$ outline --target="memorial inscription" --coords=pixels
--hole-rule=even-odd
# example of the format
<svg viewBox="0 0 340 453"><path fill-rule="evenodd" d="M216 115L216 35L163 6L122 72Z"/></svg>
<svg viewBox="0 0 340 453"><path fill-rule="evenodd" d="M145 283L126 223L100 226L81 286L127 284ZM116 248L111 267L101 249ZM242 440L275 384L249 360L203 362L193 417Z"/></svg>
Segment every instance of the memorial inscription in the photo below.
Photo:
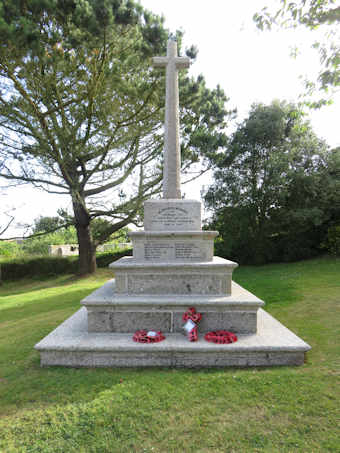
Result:
<svg viewBox="0 0 340 453"><path fill-rule="evenodd" d="M201 247L200 247L194 243L175 243L175 258L178 259L194 259L196 260L205 259L205 255Z"/></svg>
<svg viewBox="0 0 340 453"><path fill-rule="evenodd" d="M174 227L182 226L194 225L194 220L187 210L177 207L166 207L159 210L156 216L154 217L153 222L155 224L159 223L169 228Z"/></svg>
<svg viewBox="0 0 340 453"><path fill-rule="evenodd" d="M144 244L144 256L146 260L161 259L163 259L170 258L173 253L171 253L174 248L173 244L165 243L152 242L148 242Z"/></svg>
<svg viewBox="0 0 340 453"><path fill-rule="evenodd" d="M192 242L159 242L152 241L144 243L144 260L163 260L165 261L170 260L198 260L198 261L206 259L206 253L201 244Z"/></svg>

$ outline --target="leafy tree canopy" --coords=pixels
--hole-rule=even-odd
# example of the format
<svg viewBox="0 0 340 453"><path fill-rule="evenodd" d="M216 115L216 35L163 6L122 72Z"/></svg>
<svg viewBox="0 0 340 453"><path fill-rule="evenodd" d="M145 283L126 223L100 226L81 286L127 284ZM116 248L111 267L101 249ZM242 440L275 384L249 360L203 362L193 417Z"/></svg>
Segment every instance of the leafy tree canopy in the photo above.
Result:
<svg viewBox="0 0 340 453"><path fill-rule="evenodd" d="M143 201L159 192L162 178L162 163L164 107L164 73L152 69L149 56L165 54L168 33L163 24L163 19L143 9L137 2L121 0L0 0L0 162L4 162L0 174L9 184L30 183L51 193L69 194L72 200L73 222L77 230L80 254L80 273L95 271L95 248L113 233L138 218ZM214 154L226 142L224 130L229 113L225 107L227 99L221 87L211 90L206 87L204 77L191 78L181 70L180 79L181 100L182 166L185 173L191 163ZM92 220L101 217L111 219L94 239L91 229ZM186 52L193 58L197 52L193 47ZM181 34L177 33L180 48Z"/></svg>
<svg viewBox="0 0 340 453"><path fill-rule="evenodd" d="M215 184L206 192L205 201L213 213L212 226L220 231L221 237L217 245L220 254L245 262L259 263L269 261L298 259L319 252L319 246L329 226L340 221L339 196L340 182L339 173L340 169L339 154L336 150L332 151L314 134L302 111L294 105L283 102L276 101L269 105L257 104L253 105L248 118L243 121L232 136L226 150L214 159L215 171Z"/></svg>

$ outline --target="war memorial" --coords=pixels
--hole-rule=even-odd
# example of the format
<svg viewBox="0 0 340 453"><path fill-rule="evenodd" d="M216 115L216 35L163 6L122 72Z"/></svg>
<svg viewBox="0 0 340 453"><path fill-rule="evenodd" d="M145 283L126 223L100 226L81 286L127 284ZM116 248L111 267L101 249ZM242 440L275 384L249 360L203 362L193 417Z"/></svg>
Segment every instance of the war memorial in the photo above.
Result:
<svg viewBox="0 0 340 453"><path fill-rule="evenodd" d="M40 354L42 366L97 367L145 367L154 366L177 367L204 367L301 365L310 346L263 310L264 302L231 280L232 274L238 263L214 256L214 239L219 232L201 230L201 201L181 199L178 71L189 66L189 58L177 56L177 44L175 40L169 39L166 57L154 57L153 65L166 70L166 99L163 198L147 200L144 205L144 230L129 233L133 246L133 256L122 258L110 265L115 277L83 300L80 309L35 346ZM197 334L195 341L189 341L187 331L183 330L183 316L191 306L201 317L195 327ZM234 333L238 340L230 343L210 342L206 340L207 333L221 330ZM150 342L134 342L134 333L144 330L150 338ZM152 342L152 337L161 331L162 341Z"/></svg>

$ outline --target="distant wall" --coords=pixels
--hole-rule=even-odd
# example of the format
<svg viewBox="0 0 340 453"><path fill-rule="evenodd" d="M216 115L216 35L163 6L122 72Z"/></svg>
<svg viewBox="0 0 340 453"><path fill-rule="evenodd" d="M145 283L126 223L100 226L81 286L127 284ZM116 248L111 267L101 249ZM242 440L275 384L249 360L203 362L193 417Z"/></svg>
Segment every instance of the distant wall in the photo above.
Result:
<svg viewBox="0 0 340 453"><path fill-rule="evenodd" d="M71 256L78 255L79 253L79 249L78 244L63 244L59 245L50 245L49 248L49 255L58 256Z"/></svg>

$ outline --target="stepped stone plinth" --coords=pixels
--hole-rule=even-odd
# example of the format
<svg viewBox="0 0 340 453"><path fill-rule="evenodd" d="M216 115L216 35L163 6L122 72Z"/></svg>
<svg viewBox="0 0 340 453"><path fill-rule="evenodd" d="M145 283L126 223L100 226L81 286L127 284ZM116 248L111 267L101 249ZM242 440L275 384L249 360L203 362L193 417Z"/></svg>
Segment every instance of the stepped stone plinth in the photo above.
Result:
<svg viewBox="0 0 340 453"><path fill-rule="evenodd" d="M192 305L203 315L198 331L203 333L212 330L226 329L241 334L257 333L257 311L265 303L240 286L233 282L232 295L178 295L174 294L145 296L128 294L124 295L115 292L115 281L111 280L81 302L87 308L88 316L88 332L133 332L141 329L154 330L157 325L157 330L161 330L165 333L183 332L182 314Z"/></svg>
<svg viewBox="0 0 340 453"><path fill-rule="evenodd" d="M52 365L97 367L106 366L116 367L143 366L201 367L301 365L310 346L297 337L262 309L264 302L232 281L232 275L237 263L213 255L216 231L201 231L201 202L194 200L182 200L180 193L180 162L177 70L189 65L189 59L178 57L176 43L170 39L167 57L156 57L155 66L167 66L167 76L163 199L146 201L144 205L144 230L130 233L133 246L133 256L122 258L110 265L115 277L82 301L83 308L36 345L43 366ZM198 326L199 341L191 343L184 334L182 316L189 307L194 307L203 317ZM204 341L204 333L215 330L227 330L237 334L237 343L218 345ZM142 329L163 332L166 338L160 343L149 344L135 343L132 338L135 331Z"/></svg>

